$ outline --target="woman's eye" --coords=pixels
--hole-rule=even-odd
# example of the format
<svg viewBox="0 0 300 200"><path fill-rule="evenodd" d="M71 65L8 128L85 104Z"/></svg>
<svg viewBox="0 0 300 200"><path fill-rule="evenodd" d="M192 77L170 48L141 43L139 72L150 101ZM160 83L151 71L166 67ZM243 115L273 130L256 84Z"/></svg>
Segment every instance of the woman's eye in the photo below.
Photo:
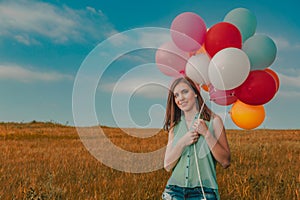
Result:
<svg viewBox="0 0 300 200"><path fill-rule="evenodd" d="M184 89L186 90L183 90L184 95L185 94L188 93L188 90Z"/></svg>

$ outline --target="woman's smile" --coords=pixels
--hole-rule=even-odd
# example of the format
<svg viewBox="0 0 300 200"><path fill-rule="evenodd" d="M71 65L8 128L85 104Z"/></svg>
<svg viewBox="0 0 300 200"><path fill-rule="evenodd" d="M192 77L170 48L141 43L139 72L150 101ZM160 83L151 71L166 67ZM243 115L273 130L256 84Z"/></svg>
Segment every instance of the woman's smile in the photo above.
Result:
<svg viewBox="0 0 300 200"><path fill-rule="evenodd" d="M183 83L179 83L174 89L174 93L175 101L177 105L181 110L185 112L187 111L196 110L195 94L193 90L190 87L190 86L185 83L181 82Z"/></svg>
<svg viewBox="0 0 300 200"><path fill-rule="evenodd" d="M188 103L189 102L185 101L183 102L179 102L179 105L182 107L186 106Z"/></svg>

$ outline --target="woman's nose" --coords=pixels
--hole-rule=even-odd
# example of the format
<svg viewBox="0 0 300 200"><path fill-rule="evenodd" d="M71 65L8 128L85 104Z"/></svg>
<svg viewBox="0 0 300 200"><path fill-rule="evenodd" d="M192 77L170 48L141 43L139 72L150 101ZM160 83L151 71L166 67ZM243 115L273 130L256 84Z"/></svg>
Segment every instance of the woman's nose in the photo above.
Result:
<svg viewBox="0 0 300 200"><path fill-rule="evenodd" d="M184 95L180 94L178 96L178 100L183 100L184 99Z"/></svg>

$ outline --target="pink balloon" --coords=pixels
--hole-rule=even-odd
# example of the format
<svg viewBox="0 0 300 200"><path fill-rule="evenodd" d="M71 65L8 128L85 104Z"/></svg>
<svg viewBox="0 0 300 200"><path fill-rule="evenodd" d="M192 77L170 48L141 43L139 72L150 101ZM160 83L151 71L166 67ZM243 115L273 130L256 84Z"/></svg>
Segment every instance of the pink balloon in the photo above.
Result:
<svg viewBox="0 0 300 200"><path fill-rule="evenodd" d="M237 101L237 97L235 95L235 89L227 90L219 90L215 88L211 83L209 86L209 90L210 100L211 100L215 103L219 105L226 106L232 104Z"/></svg>
<svg viewBox="0 0 300 200"><path fill-rule="evenodd" d="M236 91L236 95L238 99L247 104L252 105L262 105L268 102L273 98L275 94L277 89L276 86L276 82L272 75L267 72L263 70L252 70L254 71L250 71L249 75L243 84L240 85L235 91Z"/></svg>
<svg viewBox="0 0 300 200"><path fill-rule="evenodd" d="M185 67L188 59L189 58L189 54L188 53L181 50L171 41L164 44L156 50L156 62L157 66L161 72L168 76L176 77L181 74L184 74Z"/></svg>
<svg viewBox="0 0 300 200"><path fill-rule="evenodd" d="M188 52L195 51L201 48L201 46L204 42L206 33L206 25L203 19L198 15L194 13L190 12L184 12L176 17L173 21L171 25L171 36L174 42L178 47L184 51Z"/></svg>

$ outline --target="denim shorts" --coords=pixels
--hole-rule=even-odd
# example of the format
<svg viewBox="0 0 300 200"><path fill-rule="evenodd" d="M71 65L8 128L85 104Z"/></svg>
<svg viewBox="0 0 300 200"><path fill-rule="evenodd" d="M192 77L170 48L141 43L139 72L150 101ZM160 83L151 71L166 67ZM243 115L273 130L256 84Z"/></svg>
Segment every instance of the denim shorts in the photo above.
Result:
<svg viewBox="0 0 300 200"><path fill-rule="evenodd" d="M182 187L174 185L167 185L162 195L162 199L165 200L199 200L204 199L201 187L190 188ZM214 190L209 188L205 188L205 186L203 189L207 200L217 200L217 196Z"/></svg>

